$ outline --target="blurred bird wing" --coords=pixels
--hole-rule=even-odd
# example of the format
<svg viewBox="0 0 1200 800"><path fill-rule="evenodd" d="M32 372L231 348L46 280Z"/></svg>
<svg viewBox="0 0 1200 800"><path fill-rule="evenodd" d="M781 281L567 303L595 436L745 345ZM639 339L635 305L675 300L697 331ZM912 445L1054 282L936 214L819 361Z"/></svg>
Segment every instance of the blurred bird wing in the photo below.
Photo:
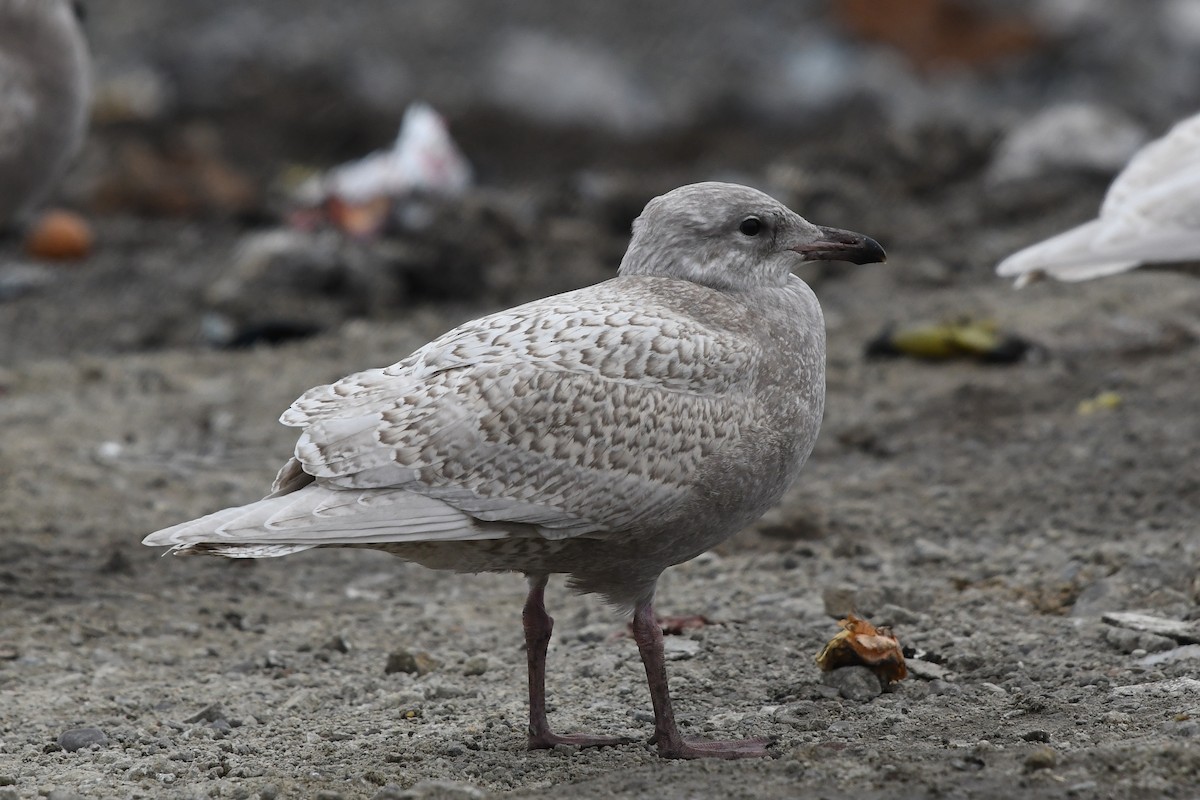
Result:
<svg viewBox="0 0 1200 800"><path fill-rule="evenodd" d="M754 354L736 336L708 329L685 315L641 310L662 304L630 302L628 286L619 295L606 283L475 320L452 331L391 367L359 373L307 392L280 418L283 423L304 429L296 448L296 462L324 485L341 490L395 488L440 500L478 520L527 523L553 538L624 528L682 498L701 461L739 435L752 406L746 387L753 378Z"/></svg>
<svg viewBox="0 0 1200 800"><path fill-rule="evenodd" d="M1154 187L1169 181L1183 172L1189 172L1200 167L1200 113L1179 122L1165 135L1142 148L1116 178L1108 190L1100 212L1101 217L1115 215L1128 207L1140 204L1139 197Z"/></svg>
<svg viewBox="0 0 1200 800"><path fill-rule="evenodd" d="M1014 253L999 264L996 272L1005 277L1041 272L1065 281L1078 281L1128 270L1140 264L1190 260L1200 257L1200 114L1180 122L1165 136L1142 149L1110 186L1098 218Z"/></svg>

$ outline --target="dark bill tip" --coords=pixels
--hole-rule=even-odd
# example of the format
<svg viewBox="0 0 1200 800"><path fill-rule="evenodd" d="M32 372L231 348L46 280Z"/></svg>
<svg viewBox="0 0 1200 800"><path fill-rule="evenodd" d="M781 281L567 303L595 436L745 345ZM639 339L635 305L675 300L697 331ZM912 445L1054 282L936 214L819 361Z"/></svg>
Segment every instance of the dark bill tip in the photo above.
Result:
<svg viewBox="0 0 1200 800"><path fill-rule="evenodd" d="M856 264L883 263L887 258L886 253L880 244L870 237L850 231L822 226L817 226L821 235L817 240L793 247L792 250L802 255L807 260L838 260Z"/></svg>

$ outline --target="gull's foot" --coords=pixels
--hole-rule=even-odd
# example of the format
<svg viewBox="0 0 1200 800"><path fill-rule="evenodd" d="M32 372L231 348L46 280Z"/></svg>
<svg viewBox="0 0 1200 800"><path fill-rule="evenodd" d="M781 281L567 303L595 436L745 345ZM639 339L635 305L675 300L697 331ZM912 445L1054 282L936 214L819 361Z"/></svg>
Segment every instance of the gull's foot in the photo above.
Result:
<svg viewBox="0 0 1200 800"><path fill-rule="evenodd" d="M732 759L768 757L770 754L767 748L774 743L775 739L763 738L733 741L708 741L692 738L686 738L673 745L660 743L658 749L659 755L665 758L692 759L707 758Z"/></svg>
<svg viewBox="0 0 1200 800"><path fill-rule="evenodd" d="M636 740L626 737L593 735L589 734L555 734L549 731L539 734L530 733L528 737L528 750L551 749L558 745L565 745L579 747L597 747L622 745L631 743Z"/></svg>

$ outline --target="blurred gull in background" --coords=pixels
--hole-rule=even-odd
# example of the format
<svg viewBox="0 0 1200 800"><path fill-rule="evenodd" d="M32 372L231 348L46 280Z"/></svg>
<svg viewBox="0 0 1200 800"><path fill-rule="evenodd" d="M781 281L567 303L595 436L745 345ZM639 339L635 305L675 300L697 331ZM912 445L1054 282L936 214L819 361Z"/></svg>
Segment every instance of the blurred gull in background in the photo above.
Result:
<svg viewBox="0 0 1200 800"><path fill-rule="evenodd" d="M1063 281L1079 281L1126 271L1144 264L1187 262L1200 259L1200 114L1179 122L1164 136L1141 149L1111 184L1097 218L1011 255L997 265L998 275L1017 278L1016 286L1022 286L1047 275Z"/></svg>
<svg viewBox="0 0 1200 800"><path fill-rule="evenodd" d="M67 0L0 0L0 227L10 224L46 195L63 173L81 144L88 119L90 75L87 47L73 7Z"/></svg>

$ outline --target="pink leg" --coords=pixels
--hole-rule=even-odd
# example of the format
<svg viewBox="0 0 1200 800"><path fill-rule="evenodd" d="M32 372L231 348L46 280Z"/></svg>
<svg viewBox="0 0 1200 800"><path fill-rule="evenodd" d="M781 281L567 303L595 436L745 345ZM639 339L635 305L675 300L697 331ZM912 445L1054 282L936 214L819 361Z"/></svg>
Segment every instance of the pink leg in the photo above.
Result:
<svg viewBox="0 0 1200 800"><path fill-rule="evenodd" d="M550 749L560 744L585 747L590 746L607 746L630 743L628 738L583 734L555 734L550 729L545 708L545 684L547 651L553 627L553 620L546 611L544 603L544 591L548 576L530 576L530 589L522 616L526 642L528 664L529 712L528 749Z"/></svg>
<svg viewBox="0 0 1200 800"><path fill-rule="evenodd" d="M767 739L710 742L682 737L677 728L669 695L663 647L663 632L650 603L636 608L632 623L633 631L646 671L655 717L655 738L660 756L671 758L721 758L728 759L768 756L766 748L772 741Z"/></svg>

